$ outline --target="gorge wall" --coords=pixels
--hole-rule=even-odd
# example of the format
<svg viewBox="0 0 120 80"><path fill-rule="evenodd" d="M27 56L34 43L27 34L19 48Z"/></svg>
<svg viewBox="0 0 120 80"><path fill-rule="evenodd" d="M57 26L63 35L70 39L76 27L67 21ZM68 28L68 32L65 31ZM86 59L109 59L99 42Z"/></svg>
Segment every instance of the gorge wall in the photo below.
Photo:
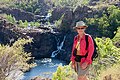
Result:
<svg viewBox="0 0 120 80"><path fill-rule="evenodd" d="M87 6L83 6L83 7L78 6L75 10L72 10L68 8L57 8L52 12L52 16L50 18L50 22L54 22L56 20L60 19L60 18L64 13L64 16L60 25L59 31L57 31L53 32L50 27L41 27L34 29L27 29L20 28L13 24L8 22L7 20L1 17L0 18L0 43L3 44L8 44L12 45L13 42L20 38L26 38L30 37L33 38L33 42L27 45L25 45L25 49L27 52L31 52L33 57L34 57L37 59L43 58L46 57L51 57L53 51L56 51L60 45L63 41L64 37L66 37L64 41L64 43L60 50L58 51L58 55L55 56L58 58L66 61L70 61L71 51L72 49L73 39L76 34L77 33L73 31L73 26L75 26L75 22L79 20L83 20L85 18L91 18L95 16L96 14L99 16L101 16L103 11L106 10L107 7L104 7L99 10L91 8ZM16 9L5 9L3 8L1 9L1 13L5 13L10 14L16 18L16 20L26 20L31 21L40 19L40 17L39 15L35 15L32 13L26 12L22 10ZM120 6L119 5L118 3L114 5L116 5L116 6Z"/></svg>

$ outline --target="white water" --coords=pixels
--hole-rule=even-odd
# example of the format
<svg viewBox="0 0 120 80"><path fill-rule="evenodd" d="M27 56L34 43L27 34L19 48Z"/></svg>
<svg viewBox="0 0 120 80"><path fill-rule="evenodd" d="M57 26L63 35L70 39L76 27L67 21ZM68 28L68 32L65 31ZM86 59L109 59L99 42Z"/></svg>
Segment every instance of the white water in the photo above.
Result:
<svg viewBox="0 0 120 80"><path fill-rule="evenodd" d="M52 78L52 75L56 70L59 65L66 65L66 62L64 61L60 61L62 60L48 58L44 58L44 59L34 61L36 62L37 66L33 68L28 72L25 73L24 76L23 75L21 80L29 80L35 77L36 76L40 76L48 78Z"/></svg>
<svg viewBox="0 0 120 80"><path fill-rule="evenodd" d="M48 58L43 58L45 59L37 60L35 61L37 65L37 66L33 68L28 72L27 72L23 75L21 80L29 80L37 76L40 76L48 78L52 78L52 74L56 71L58 66L61 65L66 65L66 63L67 62L56 59ZM63 40L60 44L60 40L59 39L58 41L56 37L57 42L57 50L53 51L51 57L55 57L60 51L60 50L64 50L61 48L63 47L66 36L64 36Z"/></svg>
<svg viewBox="0 0 120 80"><path fill-rule="evenodd" d="M51 57L55 57L60 51L61 49L62 51L62 47L63 47L66 36L64 36L63 40L60 44L59 46L59 40L56 41L58 41L57 44L57 50L53 51Z"/></svg>

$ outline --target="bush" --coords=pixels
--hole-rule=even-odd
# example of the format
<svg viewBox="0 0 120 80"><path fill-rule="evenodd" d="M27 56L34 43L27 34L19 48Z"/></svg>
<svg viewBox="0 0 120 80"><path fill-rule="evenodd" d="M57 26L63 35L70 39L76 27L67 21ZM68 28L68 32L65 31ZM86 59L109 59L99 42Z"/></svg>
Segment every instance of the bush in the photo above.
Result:
<svg viewBox="0 0 120 80"><path fill-rule="evenodd" d="M116 33L116 34L113 39L112 39L115 45L120 48L120 27L118 27Z"/></svg>
<svg viewBox="0 0 120 80"><path fill-rule="evenodd" d="M21 71L25 71L34 66L34 65L33 63L29 64L26 62L28 61L33 57L29 57L31 56L31 53L28 53L24 52L24 44L30 43L32 40L33 39L26 40L28 39L19 39L19 40L15 42L12 46L6 45L4 45L0 44L0 80L7 80L5 79L13 80L17 79L23 72Z"/></svg>
<svg viewBox="0 0 120 80"><path fill-rule="evenodd" d="M71 67L70 65L65 65L67 66L58 66L57 70L54 74L53 72L53 76L52 80L77 80L77 75ZM70 64L71 64L71 63L70 62Z"/></svg>
<svg viewBox="0 0 120 80"><path fill-rule="evenodd" d="M38 0L33 0L29 1L31 0L26 1L26 0L24 2L24 0L20 2L19 1L14 4L10 5L11 8L16 8L24 10L30 12L35 13L35 14L41 11L42 4L41 6L42 3L38 3Z"/></svg>
<svg viewBox="0 0 120 80"><path fill-rule="evenodd" d="M40 23L38 22L28 22L26 19L24 23L22 20L19 20L18 24L19 22L18 27L24 28L28 28L28 27L32 28L35 27L39 27L40 25Z"/></svg>
<svg viewBox="0 0 120 80"><path fill-rule="evenodd" d="M98 17L90 18L86 19L86 22L90 28L89 29L88 31L89 33L95 35L93 36L104 37L102 36L107 37L113 38L115 36L114 32L116 31L118 26L120 26L120 15L119 17L120 13L120 9L115 6L111 6L106 10L108 11L103 12L103 16L102 17ZM94 33L93 31L94 29Z"/></svg>
<svg viewBox="0 0 120 80"><path fill-rule="evenodd" d="M6 15L6 19L10 22L14 24L16 24L16 20L14 16L13 18L12 15Z"/></svg>
<svg viewBox="0 0 120 80"><path fill-rule="evenodd" d="M94 79L99 77L101 72L106 70L108 68L116 64L119 64L120 62L120 48L118 48L115 46L114 45L111 39L110 41L110 38L102 38L104 39L100 38L97 38L95 39L98 46L98 49L97 50L99 55L97 59L93 62L91 72L90 74L92 75L91 78L91 80L96 80Z"/></svg>
<svg viewBox="0 0 120 80"><path fill-rule="evenodd" d="M55 21L55 26L61 29L60 25L61 25L63 17L64 17L64 13L59 20Z"/></svg>
<svg viewBox="0 0 120 80"><path fill-rule="evenodd" d="M57 7L59 6L60 7L66 7L67 6L68 7L75 8L76 6L85 5L89 3L89 0L54 0L50 1Z"/></svg>

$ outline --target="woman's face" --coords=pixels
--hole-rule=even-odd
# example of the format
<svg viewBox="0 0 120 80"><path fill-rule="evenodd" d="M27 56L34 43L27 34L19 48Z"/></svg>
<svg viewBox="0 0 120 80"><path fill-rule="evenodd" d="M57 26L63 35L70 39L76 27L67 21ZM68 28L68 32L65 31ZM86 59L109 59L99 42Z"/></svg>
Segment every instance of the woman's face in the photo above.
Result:
<svg viewBox="0 0 120 80"><path fill-rule="evenodd" d="M82 26L78 27L76 29L79 35L82 35L85 31L86 27Z"/></svg>

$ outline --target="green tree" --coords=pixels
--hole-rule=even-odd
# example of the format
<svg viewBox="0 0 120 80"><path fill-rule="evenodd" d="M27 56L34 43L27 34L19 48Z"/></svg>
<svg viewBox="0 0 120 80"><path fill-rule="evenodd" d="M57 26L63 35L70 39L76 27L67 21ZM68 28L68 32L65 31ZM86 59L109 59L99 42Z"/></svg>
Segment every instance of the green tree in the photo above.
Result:
<svg viewBox="0 0 120 80"><path fill-rule="evenodd" d="M116 30L117 32L117 27L120 26L120 15L119 17L120 13L120 9L118 7L114 6L111 6L107 9L108 10L103 12L103 16L102 17L98 17L90 18L86 19L86 21L88 25L90 28L88 28L89 30L88 31L89 33L99 37L103 37L101 36L113 38L115 34L114 33ZM93 31L94 29L94 33Z"/></svg>
<svg viewBox="0 0 120 80"><path fill-rule="evenodd" d="M24 51L24 44L30 43L32 40L33 39L27 39L29 40L25 39L19 39L19 40L15 42L12 46L6 45L4 45L0 44L0 80L7 80L5 79L13 80L17 79L23 72L21 71L25 71L34 66L34 65L33 63L29 64L26 62L28 61L33 57L29 57L31 56L31 53L28 53Z"/></svg>

